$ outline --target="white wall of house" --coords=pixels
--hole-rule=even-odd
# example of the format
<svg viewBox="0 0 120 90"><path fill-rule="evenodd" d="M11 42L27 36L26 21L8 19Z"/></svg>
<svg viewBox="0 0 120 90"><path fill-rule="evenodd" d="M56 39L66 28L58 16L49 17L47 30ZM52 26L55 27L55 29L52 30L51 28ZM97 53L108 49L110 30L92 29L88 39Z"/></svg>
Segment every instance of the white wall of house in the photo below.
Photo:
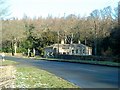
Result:
<svg viewBox="0 0 120 90"><path fill-rule="evenodd" d="M64 48L60 46L59 47L59 53L62 54L76 55L92 55L92 49L89 47L82 44L82 45L79 46L75 45L69 46L68 48ZM56 48L56 54L58 51L58 45L53 45L53 47L47 47L45 50L45 56L48 56L52 53L54 53L54 49Z"/></svg>

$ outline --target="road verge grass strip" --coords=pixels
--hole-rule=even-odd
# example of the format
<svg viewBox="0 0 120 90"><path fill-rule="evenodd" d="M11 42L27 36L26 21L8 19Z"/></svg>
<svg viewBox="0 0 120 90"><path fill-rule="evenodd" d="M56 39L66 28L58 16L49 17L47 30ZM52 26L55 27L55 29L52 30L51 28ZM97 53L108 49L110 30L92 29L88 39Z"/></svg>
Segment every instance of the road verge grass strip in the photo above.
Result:
<svg viewBox="0 0 120 90"><path fill-rule="evenodd" d="M37 67L31 66L30 66L18 63L13 61L5 60L3 63L3 65L14 65L16 69L15 80L15 88L79 88L78 86L74 85L74 84L67 81L59 77L55 76L55 75L48 72L44 70L36 68Z"/></svg>
<svg viewBox="0 0 120 90"><path fill-rule="evenodd" d="M48 58L35 58L38 60L45 60L54 61L67 62L80 63L91 64L98 65L111 66L116 67L120 67L119 63L115 62L105 61L100 61L86 60L72 60L62 59Z"/></svg>
<svg viewBox="0 0 120 90"><path fill-rule="evenodd" d="M8 60L2 61L1 59L0 64L1 66L5 66L8 65L6 66L11 65L15 65L20 63L14 61Z"/></svg>
<svg viewBox="0 0 120 90"><path fill-rule="evenodd" d="M16 76L17 76L16 80L16 84L17 88L23 88L21 87L28 88L77 88L79 87L75 85L67 81L66 81L59 77L55 76L55 75L48 72L44 70L38 69L34 67L28 66L24 67L20 66L22 67L18 67L17 70L18 71Z"/></svg>

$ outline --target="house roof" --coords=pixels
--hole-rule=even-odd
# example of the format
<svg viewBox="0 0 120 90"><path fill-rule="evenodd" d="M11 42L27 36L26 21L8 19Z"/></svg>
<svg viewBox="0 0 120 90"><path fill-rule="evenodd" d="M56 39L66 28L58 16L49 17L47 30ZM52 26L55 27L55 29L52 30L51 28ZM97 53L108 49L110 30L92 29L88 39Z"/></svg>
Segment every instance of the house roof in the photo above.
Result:
<svg viewBox="0 0 120 90"><path fill-rule="evenodd" d="M81 47L81 46L85 47L87 45L82 44L59 44L59 47L67 48L70 47ZM49 48L58 47L58 44L55 44L45 47L45 49ZM88 47L89 46L87 46L87 47Z"/></svg>

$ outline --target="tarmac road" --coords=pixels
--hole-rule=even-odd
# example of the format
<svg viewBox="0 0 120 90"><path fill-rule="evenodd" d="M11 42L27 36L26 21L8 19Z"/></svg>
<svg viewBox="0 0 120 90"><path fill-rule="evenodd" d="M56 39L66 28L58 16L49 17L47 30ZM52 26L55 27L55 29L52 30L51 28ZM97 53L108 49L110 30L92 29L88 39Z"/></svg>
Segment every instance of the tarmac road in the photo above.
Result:
<svg viewBox="0 0 120 90"><path fill-rule="evenodd" d="M65 62L49 61L40 60L28 59L30 60L23 58L19 58L6 56L5 59L10 60L16 61L21 63L24 64L36 66L38 68L44 69L45 70L58 76L75 84L83 88L118 88L118 87L120 84L118 84L119 79L118 77L120 73L118 72L119 70L118 68L114 67L101 66L95 65L86 64L74 63Z"/></svg>

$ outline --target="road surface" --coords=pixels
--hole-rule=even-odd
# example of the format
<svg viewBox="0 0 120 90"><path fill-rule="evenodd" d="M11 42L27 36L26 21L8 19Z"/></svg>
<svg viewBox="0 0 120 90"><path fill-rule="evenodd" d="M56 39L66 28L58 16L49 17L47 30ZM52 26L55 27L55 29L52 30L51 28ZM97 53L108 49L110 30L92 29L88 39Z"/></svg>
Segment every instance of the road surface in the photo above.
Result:
<svg viewBox="0 0 120 90"><path fill-rule="evenodd" d="M84 64L76 63L62 62L52 61L36 60L19 58L14 57L10 57L6 56L5 58L9 60L11 60L19 62L25 64L36 66L38 68L40 68L48 71L49 72L54 74L58 76L75 84L83 88L118 88L119 84L118 86L118 68L112 67L102 66L94 65Z"/></svg>

